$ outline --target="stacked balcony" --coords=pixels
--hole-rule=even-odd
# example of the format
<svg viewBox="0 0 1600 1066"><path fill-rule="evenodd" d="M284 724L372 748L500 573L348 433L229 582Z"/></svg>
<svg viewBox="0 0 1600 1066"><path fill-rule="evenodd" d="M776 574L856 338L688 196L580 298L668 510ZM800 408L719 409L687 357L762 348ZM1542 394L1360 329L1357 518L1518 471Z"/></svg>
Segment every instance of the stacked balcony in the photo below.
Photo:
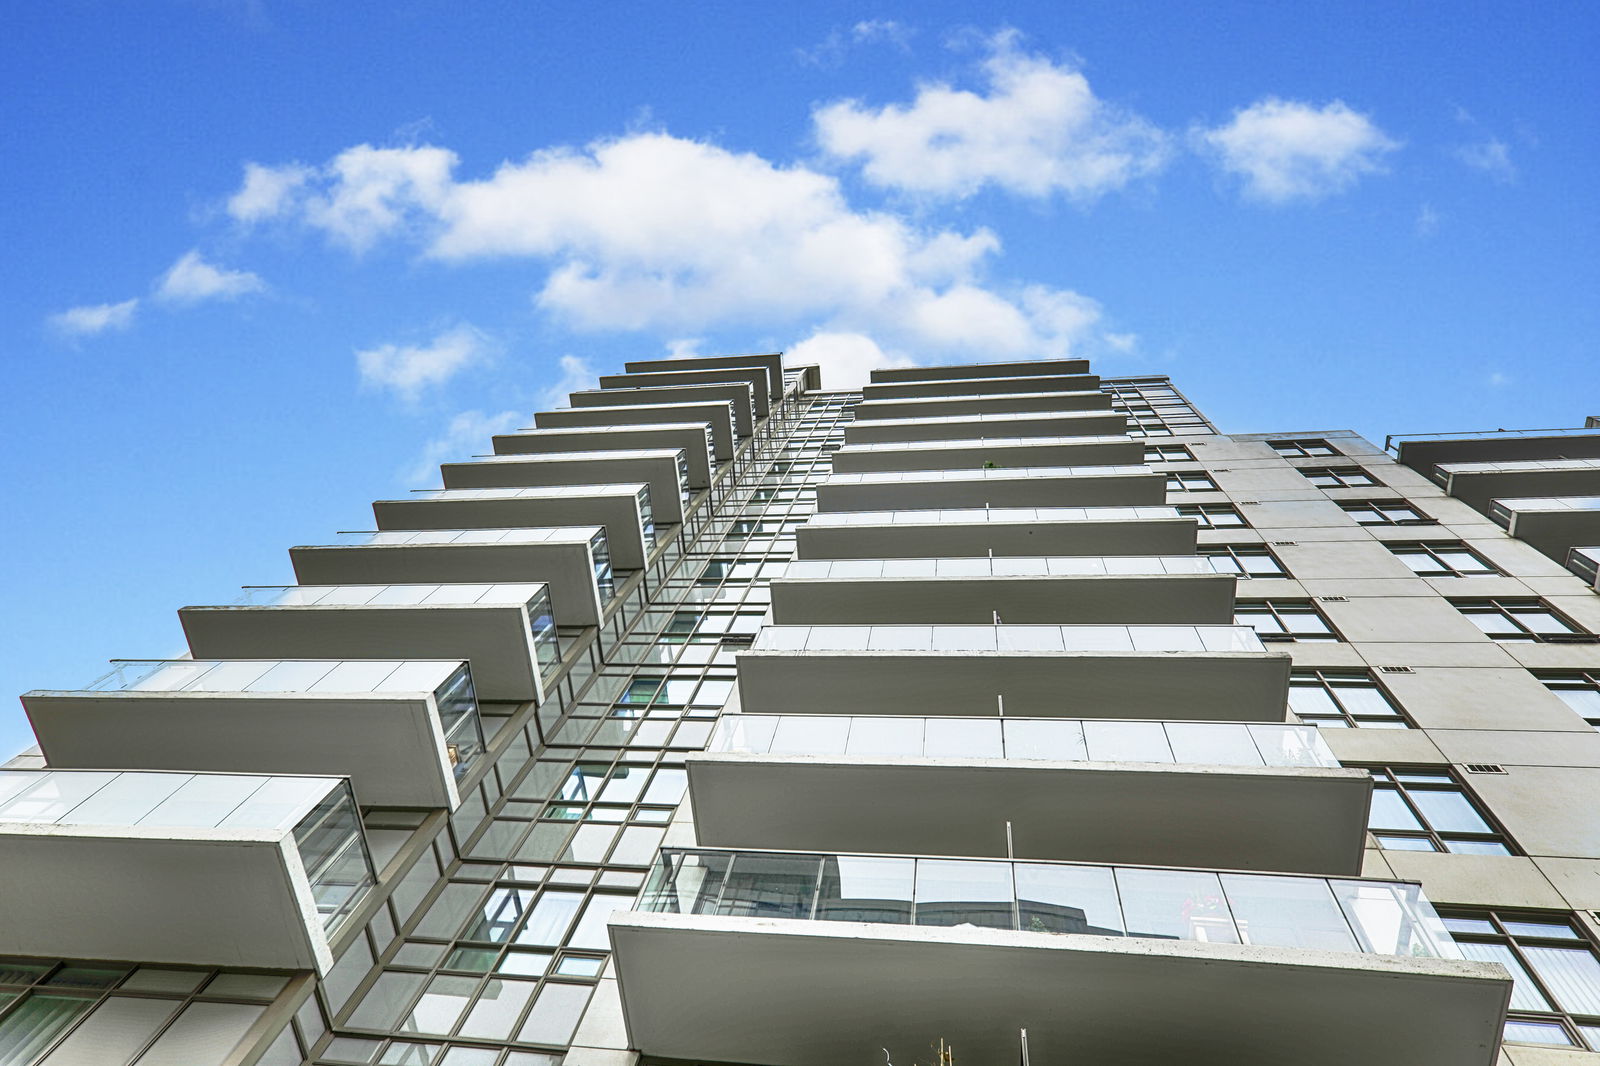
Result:
<svg viewBox="0 0 1600 1066"><path fill-rule="evenodd" d="M737 442L732 401L714 400L659 402L647 404L592 405L539 412L535 414L535 425L538 430L637 427L679 422L699 422L710 427L712 454L719 463L733 458Z"/></svg>
<svg viewBox="0 0 1600 1066"><path fill-rule="evenodd" d="M687 463L687 483L692 490L709 488L717 466L714 442L709 422L680 421L621 426L601 426L567 429L528 429L492 437L494 452L502 456L547 454L577 451L601 451L667 448L682 449Z"/></svg>
<svg viewBox="0 0 1600 1066"><path fill-rule="evenodd" d="M1359 878L1372 785L1366 771L1341 767L1314 728L1293 722L1287 708L1290 659L1231 621L1235 581L1195 554L1195 524L1166 505L1165 485L1081 361L875 371L787 572L771 583L771 619L738 657L737 694L707 750L686 759L693 820L670 840L636 911L614 914L610 926L630 1045L650 1057L792 1066L913 1059L944 1039L969 1066L1017 1062L1023 1029L1033 1061L1340 1064L1376 1059L1428 1066L1490 1066L1511 988L1501 967L1465 961L1415 884Z"/></svg>

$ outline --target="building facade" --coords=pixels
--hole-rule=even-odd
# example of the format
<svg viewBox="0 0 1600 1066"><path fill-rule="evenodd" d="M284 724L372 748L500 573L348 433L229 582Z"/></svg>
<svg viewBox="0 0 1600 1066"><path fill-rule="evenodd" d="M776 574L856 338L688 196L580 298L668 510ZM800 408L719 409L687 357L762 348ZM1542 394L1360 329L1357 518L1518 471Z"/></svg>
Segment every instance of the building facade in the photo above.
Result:
<svg viewBox="0 0 1600 1066"><path fill-rule="evenodd" d="M1592 570L1600 431L1406 437L1379 448L1346 431L1223 435L1163 377L1100 379L1079 359L879 370L865 390L838 393L776 355L634 362L474 460L442 467L443 488L374 503L374 530L291 550L298 584L181 610L190 658L121 663L94 685L24 695L40 748L0 769L0 1066L556 1066L929 1064L947 1047L957 1062L1579 1066L1600 1060L1600 617Z"/></svg>

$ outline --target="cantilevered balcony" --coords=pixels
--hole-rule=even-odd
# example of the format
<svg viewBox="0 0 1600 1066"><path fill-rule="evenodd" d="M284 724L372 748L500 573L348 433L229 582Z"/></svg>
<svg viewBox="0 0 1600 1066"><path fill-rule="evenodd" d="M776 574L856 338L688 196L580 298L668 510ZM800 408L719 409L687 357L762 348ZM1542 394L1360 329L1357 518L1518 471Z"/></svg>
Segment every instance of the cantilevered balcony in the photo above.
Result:
<svg viewBox="0 0 1600 1066"><path fill-rule="evenodd" d="M844 440L846 446L892 442L920 442L998 438L1116 435L1124 433L1127 426L1126 414L1118 411L1070 411L878 419L845 423Z"/></svg>
<svg viewBox="0 0 1600 1066"><path fill-rule="evenodd" d="M896 471L832 474L817 485L818 512L979 507L1133 506L1165 503L1165 476L1149 467L1139 466L1105 466Z"/></svg>
<svg viewBox="0 0 1600 1066"><path fill-rule="evenodd" d="M1228 624L1233 618L1235 576L1216 572L1205 557L1160 556L877 559L794 561L771 585L774 621L786 625L992 623L996 618L1012 624Z"/></svg>
<svg viewBox="0 0 1600 1066"><path fill-rule="evenodd" d="M717 465L710 423L690 421L664 421L626 426L600 426L566 429L527 429L492 437L494 453L501 455L521 455L584 451L610 451L649 448L674 448L683 450L688 463L688 483L693 490L709 487Z"/></svg>
<svg viewBox="0 0 1600 1066"><path fill-rule="evenodd" d="M636 910L613 913L610 930L630 1045L647 1055L688 1061L828 1066L849 1062L912 1062L940 1038L955 1048L961 1066L1015 1066L1023 1028L1033 1062L1131 1066L1349 1066L1356 1062L1418 1066L1492 1066L1510 993L1510 978L1498 964L1465 961L1417 884L1126 866L820 854L697 850L665 849Z"/></svg>
<svg viewBox="0 0 1600 1066"><path fill-rule="evenodd" d="M744 382L750 386L756 419L765 418L769 414L772 400L771 379L767 368L749 365L736 367L689 367L685 363L668 370L644 371L600 376L598 382L602 389L690 385Z"/></svg>
<svg viewBox="0 0 1600 1066"><path fill-rule="evenodd" d="M478 698L500 701L543 700L542 675L560 659L549 595L545 584L493 584L294 586L251 589L243 603L224 606L189 606L178 612L192 654L196 659L273 658L431 658L469 661Z"/></svg>
<svg viewBox="0 0 1600 1066"><path fill-rule="evenodd" d="M853 407L857 421L949 417L969 417L980 414L1081 411L1110 411L1110 395L1096 390L1064 392L1022 393L993 392L975 396L933 397L902 399L864 400Z"/></svg>
<svg viewBox="0 0 1600 1066"><path fill-rule="evenodd" d="M1089 374L1075 375L1043 375L1000 378L959 378L906 382L877 382L866 385L862 391L864 400L912 399L938 397L969 396L1000 393L1015 394L1034 392L1072 392L1095 391L1100 388L1100 377Z"/></svg>
<svg viewBox="0 0 1600 1066"><path fill-rule="evenodd" d="M749 355L705 356L627 361L623 368L630 373L642 373L702 368L719 368L757 366L767 369L769 381L769 391L775 401L783 395L785 371L781 352Z"/></svg>
<svg viewBox="0 0 1600 1066"><path fill-rule="evenodd" d="M724 401L732 403L735 433L741 438L752 435L755 418L755 403L752 388L744 382L584 390L569 394L569 402L573 408L660 404L701 401Z"/></svg>
<svg viewBox="0 0 1600 1066"><path fill-rule="evenodd" d="M1481 512L1486 511L1493 499L1544 496L1582 496L1600 494L1600 458L1576 458L1572 459L1538 459L1439 464L1435 469L1433 477L1449 494Z"/></svg>
<svg viewBox="0 0 1600 1066"><path fill-rule="evenodd" d="M838 473L989 468L1112 465L1138 465L1143 461L1144 447L1141 440L1119 435L1076 437L1021 437L847 445L831 453L832 471Z"/></svg>
<svg viewBox="0 0 1600 1066"><path fill-rule="evenodd" d="M291 547L290 554L297 582L305 585L542 582L548 584L556 623L566 626L599 626L604 608L616 592L606 529L590 525L538 528L396 531L340 534L338 544Z"/></svg>
<svg viewBox="0 0 1600 1066"><path fill-rule="evenodd" d="M796 530L799 559L915 558L936 557L1096 556L1118 554L1190 554L1196 549L1197 521L1167 506L1089 507L964 508L843 512L815 515Z"/></svg>
<svg viewBox="0 0 1600 1066"><path fill-rule="evenodd" d="M527 455L499 455L440 465L445 489L501 488L642 483L649 485L655 520L667 524L682 524L689 497L687 453L680 449L652 449L625 451L596 451Z"/></svg>
<svg viewBox="0 0 1600 1066"><path fill-rule="evenodd" d="M423 490L403 499L374 501L373 508L376 524L381 531L532 528L562 525L603 526L615 567L623 570L643 569L656 544L655 519L649 485L633 484L487 489Z"/></svg>
<svg viewBox="0 0 1600 1066"><path fill-rule="evenodd" d="M1513 536L1524 541L1558 562L1564 562L1573 547L1600 542L1600 496L1498 499L1491 501L1487 515Z"/></svg>
<svg viewBox="0 0 1600 1066"><path fill-rule="evenodd" d="M705 753L690 754L687 765L697 841L702 845L1145 863L1342 875L1360 874L1372 783L1366 770L1343 768L1311 725L1061 719L738 714L723 717Z"/></svg>
<svg viewBox="0 0 1600 1066"><path fill-rule="evenodd" d="M1289 655L1268 651L1248 626L876 625L872 626L766 626L756 635L750 651L738 655L740 704L745 712L772 714L850 713L863 708L890 715L970 715L1003 703L1005 715L1282 722L1286 719Z"/></svg>
<svg viewBox="0 0 1600 1066"><path fill-rule="evenodd" d="M215 660L118 661L111 672L87 689L30 691L21 698L47 763L54 769L90 769L115 765L135 769L348 776L362 804L455 809L460 803L456 785L485 749L470 669L461 661Z"/></svg>
<svg viewBox="0 0 1600 1066"><path fill-rule="evenodd" d="M354 907L375 881L356 808L346 781L331 777L100 771L0 770L0 870L4 870L4 904L0 908L0 954L315 970L325 974L333 965L327 935Z"/></svg>
<svg viewBox="0 0 1600 1066"><path fill-rule="evenodd" d="M1388 444L1400 463L1430 477L1438 464L1581 458L1600 458L1600 428L1551 429L1474 431L1456 433L1410 434L1390 436Z"/></svg>
<svg viewBox="0 0 1600 1066"><path fill-rule="evenodd" d="M1084 374L1090 371L1089 361L1082 359L1060 359L1056 360L1032 360L886 368L871 371L870 382L877 383L946 380L965 378L997 378L1065 374Z"/></svg>
<svg viewBox="0 0 1600 1066"><path fill-rule="evenodd" d="M1569 553L1566 564L1569 570L1600 591L1600 546L1587 546L1585 547L1574 547Z"/></svg>
<svg viewBox="0 0 1600 1066"><path fill-rule="evenodd" d="M737 439L733 405L727 400L702 400L694 401L574 407L535 413L535 426L541 429L559 429L653 424L683 420L707 423L711 427L713 453L718 462L733 459Z"/></svg>

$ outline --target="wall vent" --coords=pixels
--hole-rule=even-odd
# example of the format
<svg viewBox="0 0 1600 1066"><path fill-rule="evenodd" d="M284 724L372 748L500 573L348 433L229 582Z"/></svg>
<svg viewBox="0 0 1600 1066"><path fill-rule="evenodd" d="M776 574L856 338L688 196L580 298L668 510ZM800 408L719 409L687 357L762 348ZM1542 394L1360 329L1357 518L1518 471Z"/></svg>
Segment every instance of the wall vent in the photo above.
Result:
<svg viewBox="0 0 1600 1066"><path fill-rule="evenodd" d="M1329 603L1334 602L1347 602L1347 597L1343 596L1322 596L1317 598L1321 602Z"/></svg>
<svg viewBox="0 0 1600 1066"><path fill-rule="evenodd" d="M1382 666L1378 669L1383 673L1400 674L1409 674L1414 673L1413 667L1405 666Z"/></svg>
<svg viewBox="0 0 1600 1066"><path fill-rule="evenodd" d="M1574 634L1570 633L1556 634L1541 634L1541 639L1547 643L1584 644L1600 643L1600 636L1589 634Z"/></svg>
<svg viewBox="0 0 1600 1066"><path fill-rule="evenodd" d="M1465 764L1465 769L1468 773L1479 774L1505 775L1508 772L1502 766L1495 764Z"/></svg>
<svg viewBox="0 0 1600 1066"><path fill-rule="evenodd" d="M1274 541L1276 542L1271 542L1273 546L1298 546L1296 541Z"/></svg>
<svg viewBox="0 0 1600 1066"><path fill-rule="evenodd" d="M1251 500L1242 500L1238 501L1241 505L1248 506L1259 506L1261 501Z"/></svg>

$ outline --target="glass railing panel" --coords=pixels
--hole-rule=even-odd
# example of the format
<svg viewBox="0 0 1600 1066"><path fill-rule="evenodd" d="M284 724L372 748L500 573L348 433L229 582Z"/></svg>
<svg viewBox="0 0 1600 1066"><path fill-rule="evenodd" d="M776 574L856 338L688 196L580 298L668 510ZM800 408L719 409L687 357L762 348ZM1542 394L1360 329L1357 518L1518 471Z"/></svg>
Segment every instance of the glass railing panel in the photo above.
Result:
<svg viewBox="0 0 1600 1066"><path fill-rule="evenodd" d="M527 604L530 630L537 662L542 672L552 670L560 661L560 650L556 623L548 591L542 588Z"/></svg>
<svg viewBox="0 0 1600 1066"><path fill-rule="evenodd" d="M615 582L606 531L602 528L590 539L590 552L599 600L603 604L607 603L615 596Z"/></svg>
<svg viewBox="0 0 1600 1066"><path fill-rule="evenodd" d="M435 694L448 756L456 779L461 780L485 749L479 709L469 667L464 663Z"/></svg>
<svg viewBox="0 0 1600 1066"><path fill-rule="evenodd" d="M347 783L342 782L294 827L294 838L325 928L331 928L354 907L364 892L376 883L354 797Z"/></svg>

